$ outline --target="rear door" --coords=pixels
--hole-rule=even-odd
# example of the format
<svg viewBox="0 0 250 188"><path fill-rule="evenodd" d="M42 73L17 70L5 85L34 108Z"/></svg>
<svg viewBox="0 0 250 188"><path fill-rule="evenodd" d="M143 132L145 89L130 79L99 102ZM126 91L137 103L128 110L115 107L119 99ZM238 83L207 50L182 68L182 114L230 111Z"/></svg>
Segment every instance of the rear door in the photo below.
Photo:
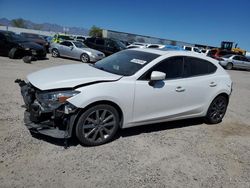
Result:
<svg viewBox="0 0 250 188"><path fill-rule="evenodd" d="M186 115L190 115L194 116L199 115L204 112L204 108L207 104L207 103L216 92L219 82L218 78L213 74L217 71L217 67L208 61L207 61L203 59L192 57L188 57L188 56L184 58L184 62L183 77L185 80L183 84L183 88L185 89L185 98L183 98L183 101L185 101L184 106L185 111Z"/></svg>

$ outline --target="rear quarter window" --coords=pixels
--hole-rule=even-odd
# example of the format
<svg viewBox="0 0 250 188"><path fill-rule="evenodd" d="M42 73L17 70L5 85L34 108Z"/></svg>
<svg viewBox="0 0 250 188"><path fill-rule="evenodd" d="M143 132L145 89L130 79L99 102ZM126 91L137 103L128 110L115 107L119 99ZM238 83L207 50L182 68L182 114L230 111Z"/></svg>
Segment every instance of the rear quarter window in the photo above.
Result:
<svg viewBox="0 0 250 188"><path fill-rule="evenodd" d="M185 57L184 65L183 76L186 77L201 76L203 75L210 74L214 73L217 69L217 67L212 63L206 60L198 58L190 57Z"/></svg>

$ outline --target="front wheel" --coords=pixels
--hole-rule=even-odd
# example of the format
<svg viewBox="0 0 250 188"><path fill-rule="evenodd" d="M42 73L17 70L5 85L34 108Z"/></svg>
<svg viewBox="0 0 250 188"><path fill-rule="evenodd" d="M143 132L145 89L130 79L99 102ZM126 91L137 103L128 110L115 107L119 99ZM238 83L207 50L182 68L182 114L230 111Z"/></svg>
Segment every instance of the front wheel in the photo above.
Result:
<svg viewBox="0 0 250 188"><path fill-rule="evenodd" d="M221 122L226 112L228 104L228 100L225 96L219 95L221 96L216 97L212 102L209 107L209 108L207 112L206 118L206 122L210 124L216 124Z"/></svg>
<svg viewBox="0 0 250 188"><path fill-rule="evenodd" d="M83 53L80 58L83 63L89 63L90 59L88 55L89 54Z"/></svg>
<svg viewBox="0 0 250 188"><path fill-rule="evenodd" d="M56 49L52 49L51 54L52 52L52 57L59 57L60 55L58 50Z"/></svg>
<svg viewBox="0 0 250 188"><path fill-rule="evenodd" d="M90 108L83 113L80 117L77 123L76 128L76 135L78 139L83 145L90 146L95 146L103 144L108 142L112 140L114 137L119 127L119 116L117 110L113 107L112 106L103 104L104 105L98 105Z"/></svg>
<svg viewBox="0 0 250 188"><path fill-rule="evenodd" d="M231 70L233 67L233 65L230 61L226 66L227 71L228 70Z"/></svg>

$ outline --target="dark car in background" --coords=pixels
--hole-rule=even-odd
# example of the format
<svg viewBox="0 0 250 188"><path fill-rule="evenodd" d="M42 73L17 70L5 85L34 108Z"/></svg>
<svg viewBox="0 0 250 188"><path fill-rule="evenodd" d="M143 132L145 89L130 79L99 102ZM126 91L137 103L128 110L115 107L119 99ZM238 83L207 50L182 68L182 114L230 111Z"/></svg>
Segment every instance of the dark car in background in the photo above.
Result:
<svg viewBox="0 0 250 188"><path fill-rule="evenodd" d="M212 49L208 51L207 56L208 56L220 61L221 60L223 59L220 57L231 54L235 54L234 52L226 50L218 49Z"/></svg>
<svg viewBox="0 0 250 188"><path fill-rule="evenodd" d="M88 38L83 42L90 48L92 48L98 50L102 52L107 56L108 56L116 52L126 49L126 47L121 41L113 39L105 38Z"/></svg>
<svg viewBox="0 0 250 188"><path fill-rule="evenodd" d="M49 44L44 38L37 34L29 33L20 33L21 36L27 39L32 42L34 42L42 46L48 51L49 49Z"/></svg>
<svg viewBox="0 0 250 188"><path fill-rule="evenodd" d="M0 54L5 56L9 56L11 58L21 58L25 56L31 56L35 57L39 59L42 59L46 57L46 51L44 47L36 43L32 42L25 38L20 35L15 34L14 32L6 31L0 31Z"/></svg>

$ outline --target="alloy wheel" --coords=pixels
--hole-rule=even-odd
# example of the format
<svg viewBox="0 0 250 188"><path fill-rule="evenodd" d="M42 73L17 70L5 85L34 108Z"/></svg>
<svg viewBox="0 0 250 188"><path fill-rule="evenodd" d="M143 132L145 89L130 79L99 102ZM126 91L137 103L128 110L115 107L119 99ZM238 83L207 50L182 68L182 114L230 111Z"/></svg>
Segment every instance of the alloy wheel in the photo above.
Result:
<svg viewBox="0 0 250 188"><path fill-rule="evenodd" d="M119 127L119 116L117 110L113 107L109 105L98 105L89 109L85 112L82 115L79 120L77 124L76 131L76 135L78 139L83 145L94 146L103 144L113 139Z"/></svg>
<svg viewBox="0 0 250 188"><path fill-rule="evenodd" d="M220 122L223 118L225 114L227 107L227 101L225 97L221 96L220 96L215 99L214 100L210 106L208 114L209 118L212 121L210 122L216 123Z"/></svg>
<svg viewBox="0 0 250 188"><path fill-rule="evenodd" d="M89 58L87 54L82 54L81 59L82 62L84 63L88 63L89 62Z"/></svg>

